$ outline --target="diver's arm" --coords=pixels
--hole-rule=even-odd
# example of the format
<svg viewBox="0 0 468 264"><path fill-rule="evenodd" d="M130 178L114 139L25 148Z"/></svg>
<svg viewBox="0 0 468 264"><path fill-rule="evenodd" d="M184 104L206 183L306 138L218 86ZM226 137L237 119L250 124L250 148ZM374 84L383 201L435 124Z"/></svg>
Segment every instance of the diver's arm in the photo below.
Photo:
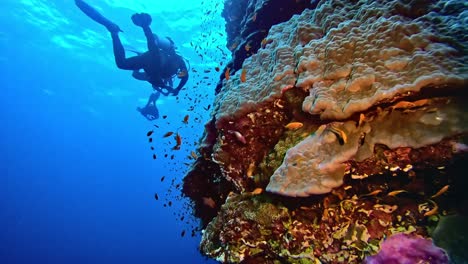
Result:
<svg viewBox="0 0 468 264"><path fill-rule="evenodd" d="M175 89L173 93L173 95L177 95L187 82L189 77L187 72L187 74L183 77L182 77L178 85Z"/></svg>
<svg viewBox="0 0 468 264"><path fill-rule="evenodd" d="M146 37L147 41L148 50L151 51L159 51L158 47L157 46L155 40L155 38L149 25L147 26L143 26L142 28Z"/></svg>
<svg viewBox="0 0 468 264"><path fill-rule="evenodd" d="M132 74L133 77L138 80L146 81L148 80L147 76L145 72L141 72L138 70L134 70Z"/></svg>
<svg viewBox="0 0 468 264"><path fill-rule="evenodd" d="M148 50L151 51L159 51L159 50L155 42L155 38L150 27L152 20L151 16L149 14L145 13L139 13L141 14L136 13L131 17L134 24L141 27L143 30L146 37L147 41Z"/></svg>
<svg viewBox="0 0 468 264"><path fill-rule="evenodd" d="M177 95L187 82L189 77L189 74L184 60L180 57L179 58L179 66L180 72L183 72L184 74L181 78L180 76L180 81L177 87L174 89L173 94L173 95Z"/></svg>

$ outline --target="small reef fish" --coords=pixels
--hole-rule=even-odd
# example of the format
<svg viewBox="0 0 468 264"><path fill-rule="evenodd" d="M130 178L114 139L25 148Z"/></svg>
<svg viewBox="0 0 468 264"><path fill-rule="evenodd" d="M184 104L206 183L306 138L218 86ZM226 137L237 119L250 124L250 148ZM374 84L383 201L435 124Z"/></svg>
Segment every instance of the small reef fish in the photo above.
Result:
<svg viewBox="0 0 468 264"><path fill-rule="evenodd" d="M253 163L250 163L248 169L247 167L246 176L250 178L251 177L253 177L253 173L256 167L255 164L255 162L251 162Z"/></svg>
<svg viewBox="0 0 468 264"><path fill-rule="evenodd" d="M198 158L197 154L193 151L191 151L191 157L196 160L197 158L198 160Z"/></svg>
<svg viewBox="0 0 468 264"><path fill-rule="evenodd" d="M424 216L431 216L437 214L438 210L438 206L434 201L430 200L429 200L433 205L434 206L432 210L431 208L431 210L426 212L425 214L424 212Z"/></svg>
<svg viewBox="0 0 468 264"><path fill-rule="evenodd" d="M157 193L155 193L154 196L155 200L159 200L159 197Z"/></svg>
<svg viewBox="0 0 468 264"><path fill-rule="evenodd" d="M204 205L205 205L211 208L215 208L216 204L214 200L210 197L202 197Z"/></svg>
<svg viewBox="0 0 468 264"><path fill-rule="evenodd" d="M245 51L248 51L246 52L250 51L251 47L251 45L249 41L245 46L244 49L245 47Z"/></svg>
<svg viewBox="0 0 468 264"><path fill-rule="evenodd" d="M281 94L283 94L288 90L294 88L294 85L286 85L288 86L284 86L281 90Z"/></svg>
<svg viewBox="0 0 468 264"><path fill-rule="evenodd" d="M230 69L228 66L225 72L225 79L228 80L230 79Z"/></svg>
<svg viewBox="0 0 468 264"><path fill-rule="evenodd" d="M267 47L265 46L273 42L273 40L271 39L266 39L266 38L262 40L261 43L261 47L263 48Z"/></svg>
<svg viewBox="0 0 468 264"><path fill-rule="evenodd" d="M240 43L236 42L232 44L228 49L231 51L235 50L239 44Z"/></svg>
<svg viewBox="0 0 468 264"><path fill-rule="evenodd" d="M185 124L188 124L189 116L190 115L186 115L183 120L184 125Z"/></svg>
<svg viewBox="0 0 468 264"><path fill-rule="evenodd" d="M258 195L262 193L263 191L263 189L261 188L257 188L253 190L252 193L254 195Z"/></svg>
<svg viewBox="0 0 468 264"><path fill-rule="evenodd" d="M179 150L182 143L182 140L179 134L177 133L174 138L175 138L176 142L176 144L173 148L173 150Z"/></svg>
<svg viewBox="0 0 468 264"><path fill-rule="evenodd" d="M286 129L295 130L300 128L303 127L303 123L299 122L292 122L288 123L285 127Z"/></svg>
<svg viewBox="0 0 468 264"><path fill-rule="evenodd" d="M216 66L218 67L215 67L215 71L218 72L220 71L220 67Z"/></svg>
<svg viewBox="0 0 468 264"><path fill-rule="evenodd" d="M160 180L162 183L164 181L165 177L166 176L162 176Z"/></svg>
<svg viewBox="0 0 468 264"><path fill-rule="evenodd" d="M182 78L186 76L187 76L187 71L183 70L185 71L180 71L177 75L178 78Z"/></svg>
<svg viewBox="0 0 468 264"><path fill-rule="evenodd" d="M153 139L151 138L148 139L149 143L152 143Z"/></svg>
<svg viewBox="0 0 468 264"><path fill-rule="evenodd" d="M156 154L153 154L153 159L156 159L157 158Z"/></svg>
<svg viewBox="0 0 468 264"><path fill-rule="evenodd" d="M174 132L171 131L166 133L162 136L164 137L168 137L172 135L173 135Z"/></svg>
<svg viewBox="0 0 468 264"><path fill-rule="evenodd" d="M186 232L184 229L181 233L181 237L184 237Z"/></svg>
<svg viewBox="0 0 468 264"><path fill-rule="evenodd" d="M380 189L376 189L378 190L375 190L367 194L362 195L361 197L370 196L375 196L382 192L382 190Z"/></svg>
<svg viewBox="0 0 468 264"><path fill-rule="evenodd" d="M242 70L240 78L240 79L243 84L246 80L246 69L245 68L243 69Z"/></svg>
<svg viewBox="0 0 468 264"><path fill-rule="evenodd" d="M440 189L437 193L431 196L431 198L435 198L441 195L447 191L449 189L450 185L446 185Z"/></svg>
<svg viewBox="0 0 468 264"><path fill-rule="evenodd" d="M387 194L389 196L395 196L401 193L406 192L408 191L404 190L394 190L396 191L392 191Z"/></svg>
<svg viewBox="0 0 468 264"><path fill-rule="evenodd" d="M347 143L347 137L346 133L342 130L338 128L331 126L329 129L330 132L334 133L337 138L340 145L345 145L343 144Z"/></svg>
<svg viewBox="0 0 468 264"><path fill-rule="evenodd" d="M153 133L155 131L152 130L147 132L147 136L150 137Z"/></svg>
<svg viewBox="0 0 468 264"><path fill-rule="evenodd" d="M232 130L229 130L228 132L234 135L236 139L240 142L244 144L248 143L247 142L245 138L240 132Z"/></svg>

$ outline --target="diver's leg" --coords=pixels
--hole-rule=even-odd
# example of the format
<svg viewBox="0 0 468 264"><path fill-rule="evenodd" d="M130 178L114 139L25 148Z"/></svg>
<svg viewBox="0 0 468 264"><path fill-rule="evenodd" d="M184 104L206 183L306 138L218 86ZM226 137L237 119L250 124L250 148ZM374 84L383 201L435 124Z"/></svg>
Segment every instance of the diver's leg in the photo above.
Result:
<svg viewBox="0 0 468 264"><path fill-rule="evenodd" d="M140 56L136 56L128 58L125 57L125 50L123 46L119 37L118 32L112 32L111 35L112 38L114 55L116 64L119 69L130 70L138 70L144 67L146 65L144 64L145 60Z"/></svg>
<svg viewBox="0 0 468 264"><path fill-rule="evenodd" d="M122 30L114 23L108 19L106 18L95 9L85 2L81 0L75 0L75 3L78 8L85 14L90 18L97 22L98 23L103 25L111 32L121 32Z"/></svg>
<svg viewBox="0 0 468 264"><path fill-rule="evenodd" d="M152 93L149 98L147 104L147 106L152 105L150 104L156 105L156 101L159 99L160 95L160 93L156 91L157 92Z"/></svg>

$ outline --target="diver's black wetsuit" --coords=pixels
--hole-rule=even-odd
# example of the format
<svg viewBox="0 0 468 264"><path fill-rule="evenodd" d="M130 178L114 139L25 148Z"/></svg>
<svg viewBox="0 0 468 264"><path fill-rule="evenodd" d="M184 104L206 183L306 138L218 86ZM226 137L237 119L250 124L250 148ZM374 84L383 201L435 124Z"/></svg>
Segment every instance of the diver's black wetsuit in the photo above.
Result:
<svg viewBox="0 0 468 264"><path fill-rule="evenodd" d="M138 107L137 109L147 120L152 121L159 118L159 112L156 106L156 102L160 95L160 93L158 92L154 92L156 93L151 94L146 105L142 108Z"/></svg>
<svg viewBox="0 0 468 264"><path fill-rule="evenodd" d="M75 0L75 3L80 10L90 18L102 25L106 27L111 34L115 61L118 68L126 70L134 70L133 76L138 79L150 82L154 89L165 95L176 95L186 83L188 79L188 72L184 60L174 52L173 56L170 57L170 61L162 60L160 47L158 46L159 40L156 41L155 36L152 32L150 26L152 20L150 14L134 14L131 19L135 25L140 26L143 30L147 40L148 51L133 57L126 58L125 50L118 35L121 30L116 24L109 20L88 4L82 0ZM170 79L178 70L186 73L182 76L180 82L176 88L169 86L172 83L166 80ZM140 68L144 70L144 73L139 72Z"/></svg>
<svg viewBox="0 0 468 264"><path fill-rule="evenodd" d="M147 39L148 47L148 51L139 55L127 58L126 57L125 50L123 46L119 37L118 32L111 32L112 41L115 60L116 64L119 69L130 70L138 70L143 69L146 74L147 78L146 80L151 83L155 87L164 87L160 74L161 70L160 65L161 64L160 53L159 47L156 45L154 36L149 26L144 26L146 27L142 27L144 32Z"/></svg>

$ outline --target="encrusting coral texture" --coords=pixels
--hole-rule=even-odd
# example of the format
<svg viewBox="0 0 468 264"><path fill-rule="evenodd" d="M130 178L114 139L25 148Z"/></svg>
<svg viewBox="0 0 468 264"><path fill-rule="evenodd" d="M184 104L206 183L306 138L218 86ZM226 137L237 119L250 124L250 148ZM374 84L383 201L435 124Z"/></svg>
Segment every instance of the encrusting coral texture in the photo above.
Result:
<svg viewBox="0 0 468 264"><path fill-rule="evenodd" d="M230 46L234 44L233 59L221 75L213 110L200 150L201 154L184 181L184 191L195 203L195 214L203 220L204 230L201 247L203 253L220 261L230 263L360 263L369 256L375 255L388 237L402 241L409 237L394 235L402 232L417 240L404 240L409 243L424 244L434 228L441 245L453 247L440 233L439 220L451 215L463 217L468 214L468 201L466 172L468 159L468 4L461 0L356 0L288 1L248 0L233 9L222 12L228 24ZM464 258L460 250L444 248L452 259ZM275 22L264 17L291 7ZM446 260L443 256L428 248L434 259ZM230 19L243 22L238 27L230 23ZM233 1L226 1L225 8L233 5Z"/></svg>

